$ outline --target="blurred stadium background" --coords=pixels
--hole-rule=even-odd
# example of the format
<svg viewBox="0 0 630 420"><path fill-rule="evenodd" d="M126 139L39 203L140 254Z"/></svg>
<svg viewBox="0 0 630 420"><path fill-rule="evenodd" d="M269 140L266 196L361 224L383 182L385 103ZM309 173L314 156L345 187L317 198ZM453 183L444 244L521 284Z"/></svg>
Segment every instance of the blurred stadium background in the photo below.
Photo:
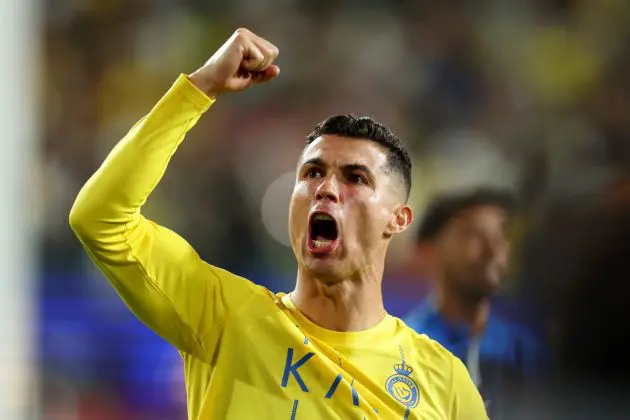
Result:
<svg viewBox="0 0 630 420"><path fill-rule="evenodd" d="M282 75L276 82L241 95L222 98L181 147L163 181L147 207L147 214L186 237L205 259L278 291L292 288L295 265L287 243L286 216L295 160L314 124L332 113L370 114L393 129L413 147L415 170L412 203L419 217L430 194L449 188L485 184L515 188L523 205L513 233L517 250L504 292L507 309L537 327L554 351L553 380L536 395L536 403L515 411L514 418L598 418L622 418L629 410L627 391L630 364L623 341L629 326L630 180L630 3L626 0L443 0L439 1L313 0L47 0L0 1L2 55L0 123L6 128L0 173L5 181L1 207L3 280L0 306L3 340L2 419L90 420L111 419L185 419L183 378L178 353L134 319L90 262L69 229L67 215L78 190L130 126L148 111L181 72L190 72L203 63L236 27L246 26L279 46ZM384 285L388 310L401 316L428 291L421 264L413 259L411 234L394 244Z"/></svg>

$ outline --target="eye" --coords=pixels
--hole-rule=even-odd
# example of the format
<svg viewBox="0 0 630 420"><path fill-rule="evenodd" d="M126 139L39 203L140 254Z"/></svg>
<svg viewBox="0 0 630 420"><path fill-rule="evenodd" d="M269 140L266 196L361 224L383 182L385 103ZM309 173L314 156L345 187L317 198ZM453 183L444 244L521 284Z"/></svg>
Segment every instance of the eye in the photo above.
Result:
<svg viewBox="0 0 630 420"><path fill-rule="evenodd" d="M362 185L366 184L367 182L366 178L362 175L358 173L353 173L348 175L348 181L353 184Z"/></svg>
<svg viewBox="0 0 630 420"><path fill-rule="evenodd" d="M323 174L322 173L321 169L314 167L310 167L312 168L307 168L304 173L304 177L310 179L314 179L319 177Z"/></svg>

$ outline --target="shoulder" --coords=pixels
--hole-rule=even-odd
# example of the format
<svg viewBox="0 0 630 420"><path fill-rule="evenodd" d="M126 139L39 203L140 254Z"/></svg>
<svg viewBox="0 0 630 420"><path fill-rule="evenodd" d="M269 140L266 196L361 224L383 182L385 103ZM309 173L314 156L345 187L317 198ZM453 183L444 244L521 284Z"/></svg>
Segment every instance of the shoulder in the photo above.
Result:
<svg viewBox="0 0 630 420"><path fill-rule="evenodd" d="M232 313L232 315L240 313L249 314L260 314L272 309L277 305L278 297L270 290L265 286L254 283L253 281L224 269L205 263L204 268L204 273L198 273L206 278L205 287L211 290L210 296L213 296L212 306L217 309L224 309ZM203 295L203 290L191 290L190 293Z"/></svg>
<svg viewBox="0 0 630 420"><path fill-rule="evenodd" d="M267 297L273 298L274 294L270 290L263 286L259 285L252 281L244 277L222 268L215 266L204 261L203 269L204 271L203 275L207 278L216 282L223 289L230 290L234 289L234 293L241 292L248 292Z"/></svg>
<svg viewBox="0 0 630 420"><path fill-rule="evenodd" d="M406 336L406 341L410 343L410 356L414 359L433 365L438 365L446 368L451 366L455 357L454 355L437 341L431 338L425 333L418 332L401 319L396 318L399 330Z"/></svg>
<svg viewBox="0 0 630 420"><path fill-rule="evenodd" d="M432 399L440 405L449 418L486 419L484 406L478 391L471 379L465 366L461 361L438 342L430 338L425 334L419 334L407 326L403 321L399 320L402 334L406 335L408 344L406 357L407 371L413 371L413 378L424 392L430 394Z"/></svg>
<svg viewBox="0 0 630 420"><path fill-rule="evenodd" d="M497 315L498 316L491 317L489 325L487 329L487 334L501 340L519 348L528 353L536 353L543 352L545 348L545 342L541 334L524 322Z"/></svg>

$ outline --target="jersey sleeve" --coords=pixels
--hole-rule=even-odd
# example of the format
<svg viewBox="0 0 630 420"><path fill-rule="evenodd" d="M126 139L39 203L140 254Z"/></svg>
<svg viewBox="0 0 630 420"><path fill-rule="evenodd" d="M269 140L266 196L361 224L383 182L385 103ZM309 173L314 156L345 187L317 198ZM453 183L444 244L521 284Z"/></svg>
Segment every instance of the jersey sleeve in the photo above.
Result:
<svg viewBox="0 0 630 420"><path fill-rule="evenodd" d="M204 262L188 242L174 232L147 219L141 213L141 208L164 174L169 160L187 133L214 102L194 86L185 75L180 75L176 82L149 113L137 123L115 147L101 166L80 191L70 213L70 225L88 254L108 279L131 311L144 323L180 350L207 360L218 343L226 317L247 303L261 288L244 279Z"/></svg>
<svg viewBox="0 0 630 420"><path fill-rule="evenodd" d="M453 366L452 370L451 403L449 420L487 420L488 416L483 401L479 392L472 380L464 364L457 358L453 356L452 359Z"/></svg>

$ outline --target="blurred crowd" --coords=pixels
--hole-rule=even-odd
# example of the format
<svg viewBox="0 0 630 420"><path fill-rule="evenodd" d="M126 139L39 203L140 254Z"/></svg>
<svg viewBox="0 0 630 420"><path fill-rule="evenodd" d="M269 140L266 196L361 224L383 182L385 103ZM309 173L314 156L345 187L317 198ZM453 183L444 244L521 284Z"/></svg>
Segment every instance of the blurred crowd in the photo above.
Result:
<svg viewBox="0 0 630 420"><path fill-rule="evenodd" d="M44 198L41 217L42 244L41 327L42 406L45 419L93 420L114 418L153 419L185 418L183 379L177 353L133 318L89 261L68 227L67 217L76 193L130 126L148 111L180 73L192 72L238 27L245 26L274 42L280 49L281 78L244 94L220 98L189 136L175 156L164 179L146 207L145 214L183 235L205 259L277 291L291 289L295 267L286 229L287 206L296 160L313 125L331 114L346 113L374 116L405 140L414 154L414 182L411 200L418 219L435 192L482 185L509 188L518 195L519 210L511 231L515 257L501 293L512 312L534 324L553 352L560 376L593 383L627 379L630 365L620 343L628 323L630 215L630 3L626 0L399 1L353 0L178 0L47 1L44 32L45 58L42 66L43 136L39 188ZM384 287L389 312L402 317L432 286L414 250L415 233L411 232L392 245Z"/></svg>

